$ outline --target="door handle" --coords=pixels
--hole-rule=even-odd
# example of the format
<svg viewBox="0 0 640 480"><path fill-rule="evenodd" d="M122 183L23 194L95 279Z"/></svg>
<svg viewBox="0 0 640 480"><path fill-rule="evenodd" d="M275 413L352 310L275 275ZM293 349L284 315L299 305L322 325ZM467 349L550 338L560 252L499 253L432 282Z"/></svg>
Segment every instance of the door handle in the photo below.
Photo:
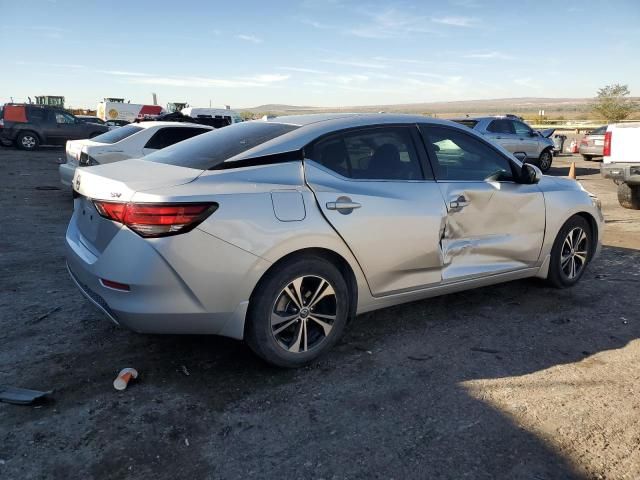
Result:
<svg viewBox="0 0 640 480"><path fill-rule="evenodd" d="M329 202L326 204L326 208L330 210L344 210L348 209L351 210L356 209L361 207L361 204L360 204L356 202L345 202L343 201L339 202L335 201L337 202Z"/></svg>
<svg viewBox="0 0 640 480"><path fill-rule="evenodd" d="M469 201L467 200L465 196L461 195L455 200L450 202L450 208L453 209L461 209L469 205Z"/></svg>
<svg viewBox="0 0 640 480"><path fill-rule="evenodd" d="M348 197L339 197L336 201L332 202L327 202L325 207L329 210L336 210L343 214L347 214L352 212L352 210L362 207L360 203L354 202Z"/></svg>

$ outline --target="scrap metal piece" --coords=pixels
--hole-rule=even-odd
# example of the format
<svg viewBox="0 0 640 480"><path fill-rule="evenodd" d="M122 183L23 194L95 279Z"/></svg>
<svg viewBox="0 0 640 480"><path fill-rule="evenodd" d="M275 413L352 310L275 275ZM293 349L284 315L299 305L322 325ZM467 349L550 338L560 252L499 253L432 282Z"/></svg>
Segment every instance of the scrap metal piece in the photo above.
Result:
<svg viewBox="0 0 640 480"><path fill-rule="evenodd" d="M29 405L42 398L53 393L52 391L40 391L8 386L4 385L0 385L0 401L7 403L18 405Z"/></svg>

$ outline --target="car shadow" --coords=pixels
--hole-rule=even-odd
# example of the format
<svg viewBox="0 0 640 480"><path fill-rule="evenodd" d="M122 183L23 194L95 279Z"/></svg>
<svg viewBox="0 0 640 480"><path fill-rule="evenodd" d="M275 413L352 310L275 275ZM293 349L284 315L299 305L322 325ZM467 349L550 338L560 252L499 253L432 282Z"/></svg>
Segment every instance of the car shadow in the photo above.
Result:
<svg viewBox="0 0 640 480"><path fill-rule="evenodd" d="M360 316L349 325L346 335L327 357L301 370L281 370L265 366L241 342L215 337L193 336L144 336L107 326L92 310L81 323L99 331L104 359L96 361L94 351L74 355L78 378L101 378L101 382L69 384L61 372L50 371L53 381L64 385L57 400L57 427L62 429L79 397L95 410L84 426L82 434L94 438L97 431L106 441L91 441L79 447L80 451L101 445L101 453L79 470L90 475L126 475L130 462L145 476L169 478L174 476L244 478L250 475L327 478L523 478L530 479L587 478L571 461L543 440L515 423L507 414L470 395L464 383L470 381L514 377L581 360L597 352L620 348L640 336L640 324L622 324L619 312L632 308L638 283L633 281L640 251L605 246L602 256L590 267L580 285L566 291L549 288L537 280L518 281L402 305ZM141 372L141 381L121 396L110 391L109 383L117 367L134 366ZM58 465L61 476L74 471L70 466ZM131 461L123 463L117 453L125 449ZM616 309L603 299L616 293ZM113 422L113 418L126 414L126 422ZM155 462L156 453L166 461Z"/></svg>

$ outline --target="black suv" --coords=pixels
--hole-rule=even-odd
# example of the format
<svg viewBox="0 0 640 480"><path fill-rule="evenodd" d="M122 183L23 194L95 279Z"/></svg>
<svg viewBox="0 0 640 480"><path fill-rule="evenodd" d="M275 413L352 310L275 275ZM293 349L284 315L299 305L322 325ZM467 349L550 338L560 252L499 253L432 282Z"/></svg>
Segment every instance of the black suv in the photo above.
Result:
<svg viewBox="0 0 640 480"><path fill-rule="evenodd" d="M19 148L26 150L35 150L41 145L64 145L69 140L90 138L108 131L108 126L85 122L62 109L46 106L27 104L5 104L0 112L0 141L4 144L14 144Z"/></svg>

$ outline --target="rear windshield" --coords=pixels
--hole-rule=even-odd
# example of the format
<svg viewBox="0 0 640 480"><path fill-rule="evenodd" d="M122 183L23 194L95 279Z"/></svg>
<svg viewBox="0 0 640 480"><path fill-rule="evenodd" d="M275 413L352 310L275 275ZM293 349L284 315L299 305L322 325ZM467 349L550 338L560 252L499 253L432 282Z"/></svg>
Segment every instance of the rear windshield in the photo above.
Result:
<svg viewBox="0 0 640 480"><path fill-rule="evenodd" d="M591 132L590 135L604 135L606 132L607 126L603 126L596 129Z"/></svg>
<svg viewBox="0 0 640 480"><path fill-rule="evenodd" d="M92 138L92 142L93 141L106 144L112 144L120 141L144 129L140 126L134 125L126 125Z"/></svg>
<svg viewBox="0 0 640 480"><path fill-rule="evenodd" d="M469 128L473 129L478 122L479 121L473 120L454 120L454 122L465 126Z"/></svg>
<svg viewBox="0 0 640 480"><path fill-rule="evenodd" d="M298 128L297 126L274 123L269 123L258 121L234 124L187 140L146 156L144 160L203 170L212 168L229 159L252 148Z"/></svg>

